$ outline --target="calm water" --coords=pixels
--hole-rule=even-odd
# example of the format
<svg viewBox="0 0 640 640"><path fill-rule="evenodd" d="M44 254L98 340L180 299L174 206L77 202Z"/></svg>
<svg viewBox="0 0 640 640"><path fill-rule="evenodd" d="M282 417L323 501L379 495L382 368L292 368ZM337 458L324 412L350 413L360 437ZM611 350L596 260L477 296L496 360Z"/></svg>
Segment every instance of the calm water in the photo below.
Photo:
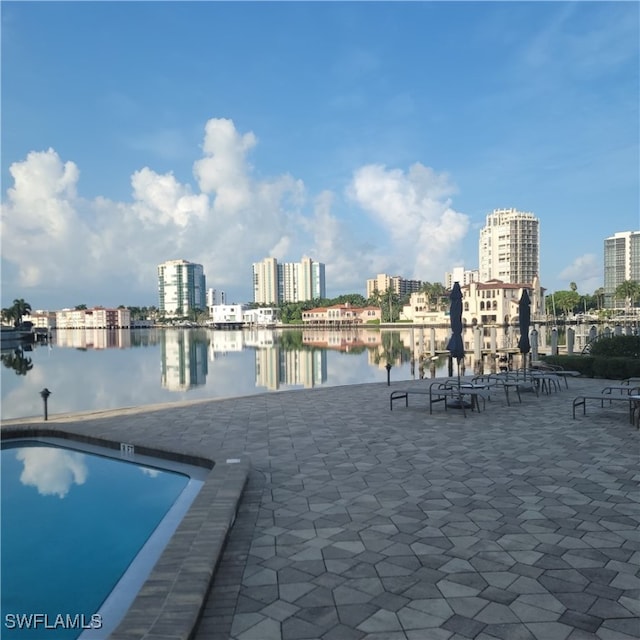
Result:
<svg viewBox="0 0 640 640"><path fill-rule="evenodd" d="M406 380L447 375L448 368L446 355L431 362L431 352L445 350L450 331L443 327L435 329L365 330L264 330L218 331L202 329L162 329L110 331L72 330L55 332L51 345L34 346L32 351L17 352L3 348L1 374L1 418L6 419L43 415L43 402L39 392L46 387L52 392L48 402L50 414L119 408L183 400L244 395L291 389L387 381L385 363L392 362L391 380ZM519 335L516 328L500 329L493 336L485 329L482 348L514 348ZM465 347L474 351L474 337L469 327L464 334ZM466 360L467 373L471 373L479 364L471 353ZM419 371L420 353L427 358L424 369ZM541 348L546 340L541 334Z"/></svg>

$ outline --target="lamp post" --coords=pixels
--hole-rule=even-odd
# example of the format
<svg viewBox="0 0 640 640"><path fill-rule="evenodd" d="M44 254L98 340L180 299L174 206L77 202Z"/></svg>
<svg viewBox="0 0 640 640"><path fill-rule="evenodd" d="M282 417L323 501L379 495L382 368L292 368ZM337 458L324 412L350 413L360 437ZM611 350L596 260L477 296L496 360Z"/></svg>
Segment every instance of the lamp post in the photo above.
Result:
<svg viewBox="0 0 640 640"><path fill-rule="evenodd" d="M44 406L44 420L47 421L48 419L48 409L47 404L48 398L51 394L51 392L46 388L44 388L40 393L41 396L43 400Z"/></svg>

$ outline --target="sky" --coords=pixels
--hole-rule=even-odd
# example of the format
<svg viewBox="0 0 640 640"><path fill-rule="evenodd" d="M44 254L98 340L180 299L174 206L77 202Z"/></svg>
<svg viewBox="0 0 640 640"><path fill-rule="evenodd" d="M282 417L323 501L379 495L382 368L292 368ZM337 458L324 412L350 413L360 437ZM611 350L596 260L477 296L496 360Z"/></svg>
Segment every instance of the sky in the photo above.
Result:
<svg viewBox="0 0 640 640"><path fill-rule="evenodd" d="M203 264L208 286L224 292L227 302L252 301L252 263L272 256L283 262L299 262L304 255L325 264L327 296L366 292L366 280L381 273L436 282L455 266L477 269L479 231L494 208L511 208L534 213L540 220L540 279L547 292L568 289L571 281L586 295L603 285L603 243L613 233L640 229L639 73L640 5L636 2L14 2L3 0L1 10L1 300L3 308L22 297L36 310L76 306L157 305L157 264L179 258Z"/></svg>

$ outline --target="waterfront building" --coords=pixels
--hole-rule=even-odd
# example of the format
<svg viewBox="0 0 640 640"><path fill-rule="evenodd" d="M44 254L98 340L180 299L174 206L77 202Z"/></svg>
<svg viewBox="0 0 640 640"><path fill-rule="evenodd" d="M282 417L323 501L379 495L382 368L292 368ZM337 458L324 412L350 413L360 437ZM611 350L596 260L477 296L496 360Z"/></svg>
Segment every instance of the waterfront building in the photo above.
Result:
<svg viewBox="0 0 640 640"><path fill-rule="evenodd" d="M275 307L260 307L258 308L248 309L243 312L243 320L245 325L271 326L276 324L278 317L278 309Z"/></svg>
<svg viewBox="0 0 640 640"><path fill-rule="evenodd" d="M617 232L604 240L604 284L605 308L625 308L626 300L615 299L615 289L626 280L640 281L640 231Z"/></svg>
<svg viewBox="0 0 640 640"><path fill-rule="evenodd" d="M405 279L400 276L391 276L387 274L379 274L374 278L368 279L366 284L367 298L369 299L374 296L375 292L382 294L390 290L402 297L413 292L418 291L422 285L422 280Z"/></svg>
<svg viewBox="0 0 640 640"><path fill-rule="evenodd" d="M491 325L512 324L518 320L518 304L524 290L527 289L531 300L531 320L542 320L544 316L544 290L540 286L537 276L532 283L506 283L499 280L491 280L483 283L473 281L466 285L461 286L463 297L463 323L470 325ZM448 311L434 311L429 309L425 293L415 293L410 297L409 304L404 306L399 319L419 324L434 325L446 325L450 323Z"/></svg>
<svg viewBox="0 0 640 640"><path fill-rule="evenodd" d="M55 324L57 329L106 329L127 328L131 328L131 317L130 310L126 308L113 308L96 307L85 309L64 309L56 312Z"/></svg>
<svg viewBox="0 0 640 640"><path fill-rule="evenodd" d="M215 305L211 308L210 323L215 327L222 328L241 327L244 321L244 313L246 309L245 305L239 304L221 304Z"/></svg>
<svg viewBox="0 0 640 640"><path fill-rule="evenodd" d="M254 302L261 304L277 304L289 302L299 302L326 297L325 272L325 265L305 256L299 263L278 263L277 259L271 257L252 265L253 277Z"/></svg>
<svg viewBox="0 0 640 640"><path fill-rule="evenodd" d="M165 262L157 266L158 278L159 308L160 313L167 316L187 316L190 311L197 310L204 311L207 305L206 296L205 277L202 265L180 259Z"/></svg>
<svg viewBox="0 0 640 640"><path fill-rule="evenodd" d="M310 309L302 312L302 320L304 325L318 325L334 327L346 325L358 325L381 320L381 308L372 306L362 307L353 307L348 303Z"/></svg>
<svg viewBox="0 0 640 640"><path fill-rule="evenodd" d="M43 310L37 310L30 313L25 319L33 323L33 329L45 329L49 330L56 329L56 312L54 312Z"/></svg>
<svg viewBox="0 0 640 640"><path fill-rule="evenodd" d="M513 209L496 209L486 217L486 225L480 230L479 249L479 282L499 280L505 283L532 283L534 278L539 275L539 219L532 213L520 211Z"/></svg>

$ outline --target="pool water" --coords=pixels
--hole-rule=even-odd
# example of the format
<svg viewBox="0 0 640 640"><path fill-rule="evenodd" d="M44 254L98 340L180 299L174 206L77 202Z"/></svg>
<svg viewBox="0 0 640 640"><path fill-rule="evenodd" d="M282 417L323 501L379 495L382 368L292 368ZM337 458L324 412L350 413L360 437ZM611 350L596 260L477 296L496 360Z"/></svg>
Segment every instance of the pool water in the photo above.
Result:
<svg viewBox="0 0 640 640"><path fill-rule="evenodd" d="M179 516L174 511L182 493L191 494L189 504L202 483L183 473L76 449L67 441L62 445L35 440L3 441L1 455L1 600L2 622L0 636L4 638L72 639L84 633L96 638L106 637L121 619L189 505L182 503ZM144 546L151 547L151 556L142 562L138 556ZM127 592L114 598L112 592L120 581L119 589ZM123 578L128 568L136 566L135 575ZM163 529L163 542L159 545L158 532ZM105 601L113 603L101 610Z"/></svg>

